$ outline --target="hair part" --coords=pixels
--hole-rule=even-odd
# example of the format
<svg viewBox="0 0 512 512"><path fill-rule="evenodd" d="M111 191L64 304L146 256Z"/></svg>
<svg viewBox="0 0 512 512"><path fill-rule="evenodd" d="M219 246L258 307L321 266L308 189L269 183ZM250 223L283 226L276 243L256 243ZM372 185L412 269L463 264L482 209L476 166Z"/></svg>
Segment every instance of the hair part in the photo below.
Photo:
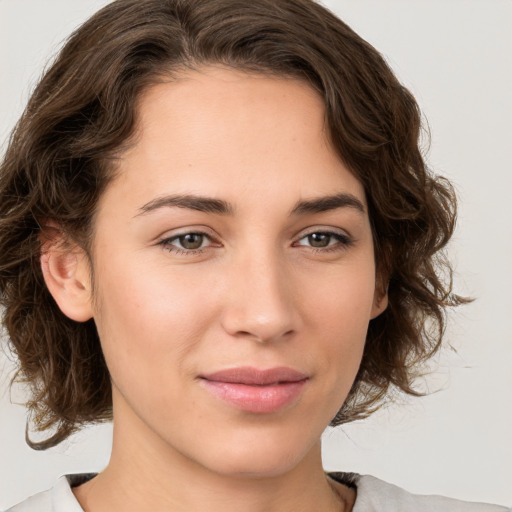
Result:
<svg viewBox="0 0 512 512"><path fill-rule="evenodd" d="M111 383L93 320L78 324L63 315L47 290L40 270L41 236L49 219L90 255L97 202L116 171L116 159L130 141L136 124L138 98L149 85L178 76L181 71L213 64L269 75L292 77L307 81L322 97L326 108L326 120L335 151L365 187L374 239L379 285L390 296L387 311L370 322L362 363L348 399L333 421L334 425L367 416L384 401L391 387L416 395L413 383L419 366L438 350L444 333L445 308L466 302L452 292L451 269L442 252L454 229L456 213L455 195L449 182L428 172L418 145L422 118L414 98L398 81L380 54L333 14L312 0L117 0L99 11L73 34L33 92L26 109L13 132L0 169L0 304L4 307L3 321L19 363L18 379L31 385L32 397L27 404L36 430L54 430L54 435L42 442L27 441L32 448L43 449L57 444L86 423L111 419L112 410Z"/></svg>

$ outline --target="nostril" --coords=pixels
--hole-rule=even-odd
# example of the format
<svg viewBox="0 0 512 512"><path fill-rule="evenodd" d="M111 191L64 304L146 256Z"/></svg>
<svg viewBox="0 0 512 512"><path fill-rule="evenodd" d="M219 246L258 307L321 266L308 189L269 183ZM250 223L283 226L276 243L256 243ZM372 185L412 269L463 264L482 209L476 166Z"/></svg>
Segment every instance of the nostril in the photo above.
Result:
<svg viewBox="0 0 512 512"><path fill-rule="evenodd" d="M281 332L273 329L266 332L260 329L258 331L256 328L254 332L242 330L236 332L235 335L236 337L251 339L260 343L264 343L276 341L280 339L286 338L292 336L295 331L292 329Z"/></svg>

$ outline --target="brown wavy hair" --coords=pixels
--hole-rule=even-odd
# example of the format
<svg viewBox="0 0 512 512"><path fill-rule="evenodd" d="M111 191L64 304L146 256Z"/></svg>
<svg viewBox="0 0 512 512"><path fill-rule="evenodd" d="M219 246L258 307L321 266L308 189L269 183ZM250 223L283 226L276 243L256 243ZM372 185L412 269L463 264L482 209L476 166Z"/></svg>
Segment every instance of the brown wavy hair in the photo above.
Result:
<svg viewBox="0 0 512 512"><path fill-rule="evenodd" d="M42 223L50 219L87 251L93 236L95 208L99 198L112 177L115 158L133 133L138 97L147 86L207 63L271 75L299 78L308 82L323 97L331 139L340 157L364 186L366 192L375 243L375 256L381 292L388 291L389 305L385 312L370 322L362 363L347 401L331 423L335 425L364 417L380 405L393 388L417 395L413 385L419 367L439 349L444 329L446 308L466 301L452 293L451 269L442 252L454 229L456 203L450 183L428 171L419 146L421 115L413 96L398 81L380 54L332 13L310 0L117 0L99 11L72 35L37 86L10 139L0 170L0 302L10 345L19 360L18 380L29 383L33 394L28 404L35 430L52 432L44 442L26 441L37 450L55 445L86 423L111 419L111 384L93 320L78 324L62 314L45 286L40 267Z"/></svg>

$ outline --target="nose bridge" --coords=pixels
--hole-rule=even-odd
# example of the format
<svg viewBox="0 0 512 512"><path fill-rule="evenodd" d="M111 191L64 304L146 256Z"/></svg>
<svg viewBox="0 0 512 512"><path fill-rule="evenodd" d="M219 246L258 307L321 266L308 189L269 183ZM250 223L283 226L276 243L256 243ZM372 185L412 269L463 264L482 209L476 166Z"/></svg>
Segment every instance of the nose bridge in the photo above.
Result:
<svg viewBox="0 0 512 512"><path fill-rule="evenodd" d="M288 333L294 329L294 311L290 283L287 277L286 261L276 248L264 248L260 247L240 254L232 264L231 281L227 289L228 296L223 317L224 328L232 335L250 337L262 342L275 340Z"/></svg>

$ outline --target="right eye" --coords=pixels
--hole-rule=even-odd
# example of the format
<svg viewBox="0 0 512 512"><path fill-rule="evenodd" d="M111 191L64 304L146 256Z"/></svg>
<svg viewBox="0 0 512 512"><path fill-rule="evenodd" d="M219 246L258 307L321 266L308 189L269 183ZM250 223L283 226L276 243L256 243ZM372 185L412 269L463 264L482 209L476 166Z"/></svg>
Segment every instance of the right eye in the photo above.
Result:
<svg viewBox="0 0 512 512"><path fill-rule="evenodd" d="M196 232L189 232L170 237L163 240L158 244L161 245L167 250L181 254L194 254L211 245L212 243L211 238L206 233Z"/></svg>

